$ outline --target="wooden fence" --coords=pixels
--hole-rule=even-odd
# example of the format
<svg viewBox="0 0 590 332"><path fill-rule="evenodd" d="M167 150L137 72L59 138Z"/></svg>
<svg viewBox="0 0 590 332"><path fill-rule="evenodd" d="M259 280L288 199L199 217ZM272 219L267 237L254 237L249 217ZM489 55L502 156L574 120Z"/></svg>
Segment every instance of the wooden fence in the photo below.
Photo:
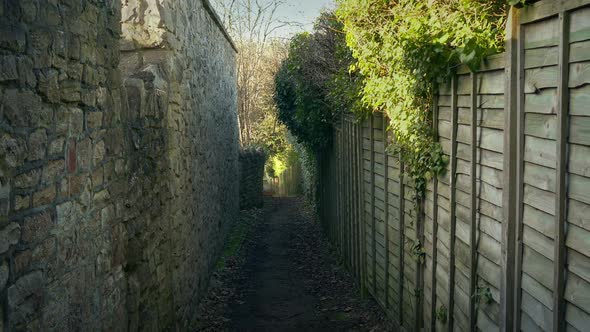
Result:
<svg viewBox="0 0 590 332"><path fill-rule="evenodd" d="M433 109L435 130L450 161L447 172L430 182L423 202L417 202L411 182L404 178L398 158L385 150L388 144L387 121L380 113L362 123L345 114L336 128L333 148L320 156L320 214L327 232L364 289L374 297L392 320L405 330L560 331L585 331L590 324L590 0L564 1L542 1L510 13L506 53L490 57L475 74L461 67L451 82L441 87Z"/></svg>

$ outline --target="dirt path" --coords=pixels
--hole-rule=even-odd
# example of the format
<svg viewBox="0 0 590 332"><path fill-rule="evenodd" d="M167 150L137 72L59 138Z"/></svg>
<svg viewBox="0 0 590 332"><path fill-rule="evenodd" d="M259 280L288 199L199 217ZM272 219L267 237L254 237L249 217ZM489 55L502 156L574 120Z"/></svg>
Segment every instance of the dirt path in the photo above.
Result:
<svg viewBox="0 0 590 332"><path fill-rule="evenodd" d="M268 199L262 214L263 218L249 235L242 251L241 263L239 267L219 280L222 286L217 286L217 295L209 297L208 302L202 305L209 308L217 307L211 315L220 317L208 317L209 324L215 323L215 328L207 328L207 324L200 330L253 331L391 331L391 326L384 320L384 316L374 302L360 300L351 276L338 264L326 241L322 238L318 223L314 222L299 198L283 198L281 199ZM220 318L224 323L220 324Z"/></svg>

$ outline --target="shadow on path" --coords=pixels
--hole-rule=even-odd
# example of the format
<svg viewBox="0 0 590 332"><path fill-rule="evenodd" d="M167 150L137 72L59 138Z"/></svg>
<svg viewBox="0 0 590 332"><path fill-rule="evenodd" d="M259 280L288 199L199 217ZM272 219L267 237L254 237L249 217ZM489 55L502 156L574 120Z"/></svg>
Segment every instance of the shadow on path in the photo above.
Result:
<svg viewBox="0 0 590 332"><path fill-rule="evenodd" d="M311 218L312 214L307 212L300 198L273 198L266 201L264 220L253 235L255 239L245 249L244 265L240 272L241 276L234 281L234 288L238 294L229 308L229 322L228 327L230 331L388 331L392 329L384 319L384 315L372 301L361 301L356 293L356 288L349 274L338 265L321 235L320 228Z"/></svg>

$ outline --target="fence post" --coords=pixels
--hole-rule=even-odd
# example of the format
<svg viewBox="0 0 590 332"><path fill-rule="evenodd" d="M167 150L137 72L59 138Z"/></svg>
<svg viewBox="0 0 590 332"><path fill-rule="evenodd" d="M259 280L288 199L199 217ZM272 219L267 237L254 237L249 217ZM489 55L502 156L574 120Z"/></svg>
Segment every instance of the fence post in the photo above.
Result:
<svg viewBox="0 0 590 332"><path fill-rule="evenodd" d="M432 244L433 248L432 259L431 305L431 331L436 331L436 313L437 291L436 273L437 271L437 256L438 252L437 248L438 238L438 176L434 176L433 181L433 229ZM434 96L433 115L433 128L434 136L438 141L438 95Z"/></svg>
<svg viewBox="0 0 590 332"><path fill-rule="evenodd" d="M389 159L389 154L387 150L389 143L387 129L389 121L384 113L383 116L383 123L382 127L384 147L384 219L385 231L384 229L385 245L385 277L384 284L385 302L386 312L389 313L390 304L389 303L389 231Z"/></svg>
<svg viewBox="0 0 590 332"><path fill-rule="evenodd" d="M400 154L398 155L399 165L399 181L400 185L399 186L400 190L398 199L400 229L399 232L399 260L400 264L399 269L399 281L398 285L399 303L399 309L398 318L400 327L403 327L404 318L403 314L404 298L404 266L405 262L404 255L405 222L405 203L404 194L405 190L404 179L404 165Z"/></svg>
<svg viewBox="0 0 590 332"><path fill-rule="evenodd" d="M565 251L565 230L567 207L567 181L566 176L567 170L567 143L569 130L568 125L569 97L568 89L569 75L569 14L563 11L559 13L559 58L558 64L560 71L558 85L558 100L557 115L558 119L557 138L557 158L556 177L557 181L556 194L556 228L555 233L554 292L553 331L562 331L566 329L565 318L565 303L564 299L565 281Z"/></svg>
<svg viewBox="0 0 590 332"><path fill-rule="evenodd" d="M519 22L519 10L511 8L508 16L506 34L505 69L505 100L504 143L503 202L503 212L501 258L500 331L506 332L516 328L514 315L516 310L515 305L515 292L519 292L519 288L515 281L515 258L519 256L516 250L516 230L517 218L516 214L517 188L517 161L518 131L517 122L519 108L517 98L520 82L519 77L520 69L517 62L521 42ZM520 323L517 328L520 329Z"/></svg>
<svg viewBox="0 0 590 332"><path fill-rule="evenodd" d="M373 295L377 298L377 291L376 268L376 232L375 209L375 149L374 126L374 115L372 113L370 123L370 135L371 157L371 164L370 168L371 174L371 213L372 233L371 240L372 260L371 265L372 263L373 283Z"/></svg>
<svg viewBox="0 0 590 332"><path fill-rule="evenodd" d="M471 163L470 177L471 183L471 203L471 214L470 253L471 255L470 260L471 264L470 269L470 306L469 310L470 328L473 332L476 328L477 320L477 297L475 296L477 285L477 233L478 229L477 220L477 196L476 192L477 184L477 173L476 169L477 163L477 112L477 98L478 94L477 87L477 74L472 71L471 76L472 85L471 88Z"/></svg>
<svg viewBox="0 0 590 332"><path fill-rule="evenodd" d="M360 229L359 239L360 241L360 248L361 282L361 297L366 299L367 293L367 288L366 284L367 280L367 264L366 257L367 259L366 227L365 198L364 173L364 143L363 127L360 123L357 128L357 134L358 144L357 148L358 162L357 179L360 190L359 197Z"/></svg>
<svg viewBox="0 0 590 332"><path fill-rule="evenodd" d="M448 324L448 330L453 332L454 318L453 312L454 308L455 272L455 264L456 208L456 180L457 150L457 119L458 115L457 104L457 76L455 75L452 79L452 90L451 113L451 144L450 167L450 235L449 254L450 258L449 269L449 300L448 311L449 315Z"/></svg>

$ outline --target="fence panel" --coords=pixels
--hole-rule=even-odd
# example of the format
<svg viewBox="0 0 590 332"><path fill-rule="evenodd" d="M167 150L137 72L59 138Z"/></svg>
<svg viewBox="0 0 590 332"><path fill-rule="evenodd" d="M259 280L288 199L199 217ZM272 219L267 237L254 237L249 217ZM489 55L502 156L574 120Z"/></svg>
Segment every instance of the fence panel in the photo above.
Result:
<svg viewBox="0 0 590 332"><path fill-rule="evenodd" d="M507 52L487 59L475 74L461 66L451 81L441 86L433 106L433 128L450 162L447 172L429 182L424 198L416 197L412 182L403 173L399 158L386 150L391 138L387 131L387 119L378 113L361 122L346 114L335 132L334 147L322 155L320 187L320 214L330 237L339 247L347 265L365 288L403 330L500 330L583 331L590 319L590 182L590 0L547 1L512 10L509 18Z"/></svg>

